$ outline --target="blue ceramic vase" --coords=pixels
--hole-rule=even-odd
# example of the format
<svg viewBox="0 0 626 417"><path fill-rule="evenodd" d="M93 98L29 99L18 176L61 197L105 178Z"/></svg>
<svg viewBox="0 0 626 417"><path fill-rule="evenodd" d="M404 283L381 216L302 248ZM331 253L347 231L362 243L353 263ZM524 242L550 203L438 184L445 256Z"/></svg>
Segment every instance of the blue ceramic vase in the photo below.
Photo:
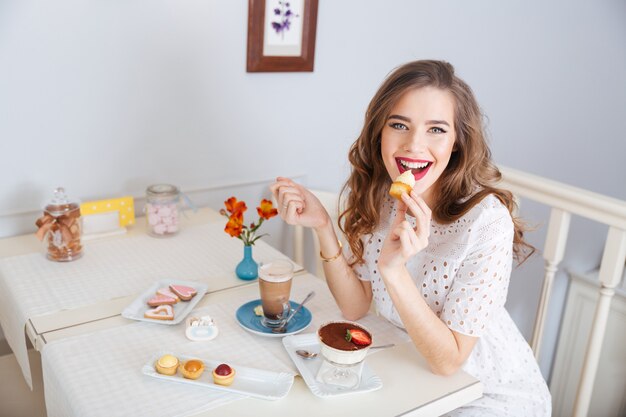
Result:
<svg viewBox="0 0 626 417"><path fill-rule="evenodd" d="M252 280L257 278L258 274L258 264L254 260L252 256L252 245L244 245L244 256L241 262L237 265L236 269L236 273L237 277L243 280Z"/></svg>

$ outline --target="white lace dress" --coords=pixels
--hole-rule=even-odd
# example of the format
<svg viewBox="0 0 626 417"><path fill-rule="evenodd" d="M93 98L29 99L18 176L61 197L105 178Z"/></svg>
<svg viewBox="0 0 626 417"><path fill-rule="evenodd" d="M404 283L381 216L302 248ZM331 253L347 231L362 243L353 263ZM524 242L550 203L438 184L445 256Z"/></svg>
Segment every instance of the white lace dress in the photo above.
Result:
<svg viewBox="0 0 626 417"><path fill-rule="evenodd" d="M407 262L407 268L428 305L449 328L460 333L479 338L462 369L480 380L484 387L484 397L446 415L453 416L551 416L551 399L550 394L529 346L504 308L512 264L513 223L506 207L495 196L488 196L457 221L448 225L441 225L432 220L429 246ZM365 264L354 266L359 279L370 281L378 312L397 326L404 327L377 269L377 261L381 248L395 214L395 200L388 198L381 207L381 225L372 235L365 238Z"/></svg>

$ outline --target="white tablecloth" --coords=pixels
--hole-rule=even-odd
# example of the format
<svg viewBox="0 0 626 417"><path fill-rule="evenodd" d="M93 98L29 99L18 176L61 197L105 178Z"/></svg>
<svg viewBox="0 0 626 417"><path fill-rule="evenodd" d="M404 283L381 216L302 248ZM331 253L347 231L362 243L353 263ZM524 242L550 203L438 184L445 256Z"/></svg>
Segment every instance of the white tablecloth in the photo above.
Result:
<svg viewBox="0 0 626 417"><path fill-rule="evenodd" d="M252 286L236 290L238 294L231 301L213 305L197 310L193 315L210 314L220 328L218 338L208 342L190 342L184 336L184 325L170 326L141 322L48 343L42 351L42 361L47 412L49 417L86 417L143 416L156 417L191 415L242 398L238 395L217 392L207 388L167 382L141 374L141 368L156 352L167 351L271 371L297 373L297 369L285 351L280 338L270 338L251 334L240 327L235 318L236 309L244 303L258 297L258 287ZM341 315L325 283L311 276L293 278L292 300L301 300L311 290L316 290L316 295L307 305L313 316L312 324L303 332L315 332L321 323L331 320L340 319ZM371 330L377 343L401 343L409 340L408 335L374 314L359 321Z"/></svg>
<svg viewBox="0 0 626 417"><path fill-rule="evenodd" d="M209 291L223 288L224 277L231 277L235 283L234 268L243 256L242 242L225 234L223 222L185 228L177 235L167 238L154 238L147 235L84 242L84 257L72 262L60 263L48 261L41 252L13 257L0 260L0 325L21 367L27 383L32 387L32 381L26 348L24 328L28 318L89 305L116 298L140 293L156 281L163 279L177 279L204 282L209 285ZM254 248L254 259L259 261L285 257L281 253L259 240Z"/></svg>

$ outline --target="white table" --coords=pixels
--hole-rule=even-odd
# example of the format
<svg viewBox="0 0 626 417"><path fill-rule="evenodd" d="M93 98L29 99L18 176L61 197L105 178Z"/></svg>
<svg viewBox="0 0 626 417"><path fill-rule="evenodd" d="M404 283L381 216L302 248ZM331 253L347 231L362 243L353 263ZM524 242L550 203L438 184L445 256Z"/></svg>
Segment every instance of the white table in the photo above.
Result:
<svg viewBox="0 0 626 417"><path fill-rule="evenodd" d="M215 409L198 414L202 416L225 415L249 415L252 408L256 415L269 415L277 412L298 415L397 415L407 413L418 416L438 415L473 401L482 395L482 386L479 381L461 371L451 377L442 377L432 374L424 361L410 343L398 343L396 347L368 356L368 363L385 384L381 390L361 395L322 399L314 396L301 378L297 376L289 395L280 401L266 401L249 398L233 402ZM121 317L120 313L140 291L113 299L103 299L80 307L27 316L26 331L37 350L75 337L88 339L99 332L112 331L127 325L131 322ZM211 278L209 291L197 307L233 300L240 300L242 296L250 298L258 296L257 284L238 280L233 273ZM26 255L32 252L41 252L41 245L32 235L0 239L0 262L14 256ZM212 210L204 209L187 221L182 230L214 223L221 223L225 220ZM139 241L145 234L142 222L127 234L110 239L117 242ZM260 240L255 247L255 253L262 253L264 257L285 257L282 254ZM296 282L319 284L318 279L300 269ZM234 259L220 260L230 264L241 255L241 248L237 247L230 256ZM331 297L324 284L323 291L316 298ZM324 315L321 311L316 312L312 303L313 317ZM177 237L166 241L175 244ZM223 232L215 236L227 237Z"/></svg>
<svg viewBox="0 0 626 417"><path fill-rule="evenodd" d="M288 396L278 401L269 401L250 398L235 401L201 413L196 416L249 416L254 409L254 415L271 415L277 412L288 415L310 416L333 415L370 415L383 416L392 415L435 416L457 408L482 396L482 386L480 382L462 371L448 377L434 375L429 369L425 361L408 340L408 336L391 325L382 318L371 315L366 318L366 324L373 324L388 332L386 338L398 343L396 346L368 356L367 363L383 382L383 388L374 392L329 398L318 398L312 394L302 378L297 376ZM71 352L88 350L89 340L85 335L92 335L95 340L99 331L115 336L116 331L129 323L127 319L118 316L48 333L45 340L55 351L56 362L51 366L44 365L44 372L52 373L43 379L57 381L54 374L61 374L71 366ZM315 319L338 319L340 315L325 284L311 274L303 273L294 278L293 299L299 299L312 288L318 293L309 304L315 322L304 332L314 332L319 324ZM234 311L244 300L258 298L258 288L255 282L248 285L207 294L199 304L198 308L231 303ZM64 391L72 391L72 384L63 378L64 385L53 390L56 401L75 401L77 407L85 414L88 405L78 403L88 400ZM265 344L276 353L276 340L250 335L255 343ZM65 347L54 344L69 341L72 337L83 338L78 343ZM247 332L235 327L220 328L220 332ZM98 400L90 399L90 404L97 408L107 404L95 404ZM117 363L110 366L129 367L127 363ZM148 347L145 353L146 358L151 354L153 347ZM88 375L88 380L92 380L99 375ZM97 351L93 353L95 361L98 356ZM222 346L220 355L224 355ZM81 385L76 380L74 385Z"/></svg>
<svg viewBox="0 0 626 417"><path fill-rule="evenodd" d="M241 241L227 235L223 230L225 219L213 210L205 209L183 221L180 233L175 236L159 239L148 236L145 232L145 223L141 220L128 234L84 243L84 256L78 260L66 263L57 263L46 260L42 253L42 247L33 234L0 240L0 321L7 340L12 349L29 385L31 381L26 345L23 335L25 330L36 349L40 349L47 332L116 315L133 299L156 281L163 278L206 282L209 292L246 284L234 275L234 266L241 259L243 251ZM254 257L258 262L287 257L260 239L254 247Z"/></svg>

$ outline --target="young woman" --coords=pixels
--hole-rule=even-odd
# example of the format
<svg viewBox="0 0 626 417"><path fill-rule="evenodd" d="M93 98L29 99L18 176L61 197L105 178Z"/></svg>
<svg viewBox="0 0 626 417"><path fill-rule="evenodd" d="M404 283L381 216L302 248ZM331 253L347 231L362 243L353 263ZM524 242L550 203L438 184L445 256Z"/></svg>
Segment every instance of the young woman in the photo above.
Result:
<svg viewBox="0 0 626 417"><path fill-rule="evenodd" d="M550 395L529 346L504 308L513 258L522 262L534 249L524 242L522 224L511 215L514 203L511 193L495 187L501 175L492 161L483 130L481 113L472 91L455 73L451 64L439 61L416 61L401 66L388 77L370 102L362 131L348 154L353 170L342 191L346 197L346 209L340 216L340 226L350 247L344 254L329 216L318 200L303 186L281 176L271 187L283 219L288 223L313 228L319 240L328 285L346 319L356 320L368 313L373 298L379 314L406 331L435 374L449 375L461 368L481 380L485 392L482 398L450 414L468 416L549 416L552 410ZM399 201L387 194L394 178L409 170L417 182L410 193L403 193Z"/></svg>

